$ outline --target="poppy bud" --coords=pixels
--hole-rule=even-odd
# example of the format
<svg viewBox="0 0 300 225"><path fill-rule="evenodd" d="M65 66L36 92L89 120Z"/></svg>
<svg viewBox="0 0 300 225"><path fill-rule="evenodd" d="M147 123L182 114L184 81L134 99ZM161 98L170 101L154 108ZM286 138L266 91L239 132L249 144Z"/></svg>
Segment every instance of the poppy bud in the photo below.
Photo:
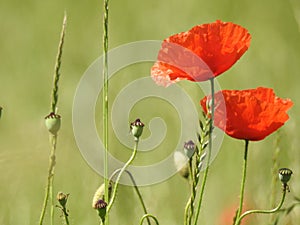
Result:
<svg viewBox="0 0 300 225"><path fill-rule="evenodd" d="M135 140L138 140L141 135L143 131L144 124L139 120L141 119L136 119L135 121L130 124L130 132L132 133L135 138Z"/></svg>
<svg viewBox="0 0 300 225"><path fill-rule="evenodd" d="M54 135L56 135L60 128L61 124L61 116L52 112L50 114L45 117L45 124L49 132L53 134Z"/></svg>
<svg viewBox="0 0 300 225"><path fill-rule="evenodd" d="M101 184L99 188L96 191L94 195L92 203L92 207L96 209L97 202L101 199L104 200L105 198L105 184L103 184L105 183ZM112 186L113 185L109 184L108 189L108 196L109 194L108 199L109 199L110 194L112 190Z"/></svg>
<svg viewBox="0 0 300 225"><path fill-rule="evenodd" d="M58 192L57 197L57 199L62 207L65 208L66 206L66 205L68 198L69 194L65 194L62 192Z"/></svg>
<svg viewBox="0 0 300 225"><path fill-rule="evenodd" d="M190 158L194 155L196 147L195 143L191 140L187 142L186 141L184 145L184 149L185 155L189 158Z"/></svg>
<svg viewBox="0 0 300 225"><path fill-rule="evenodd" d="M177 170L182 177L187 178L189 177L189 172L188 159L186 155L181 152L177 151L174 154L174 163Z"/></svg>
<svg viewBox="0 0 300 225"><path fill-rule="evenodd" d="M94 208L98 210L98 214L102 221L103 222L105 221L106 211L107 204L104 200L100 199L96 202L96 203Z"/></svg>
<svg viewBox="0 0 300 225"><path fill-rule="evenodd" d="M282 168L280 169L279 170L279 178L282 183L285 184L289 181L293 172L291 172L293 171L287 168Z"/></svg>

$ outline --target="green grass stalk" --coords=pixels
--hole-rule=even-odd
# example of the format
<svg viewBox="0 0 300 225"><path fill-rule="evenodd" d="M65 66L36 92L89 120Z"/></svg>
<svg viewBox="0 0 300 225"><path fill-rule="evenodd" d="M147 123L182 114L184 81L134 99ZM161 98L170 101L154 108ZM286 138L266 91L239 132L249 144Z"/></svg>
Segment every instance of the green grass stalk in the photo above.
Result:
<svg viewBox="0 0 300 225"><path fill-rule="evenodd" d="M51 204L51 211L50 213L51 225L53 225L54 215L54 206L53 185L54 175L56 160L56 153L57 135L50 134L50 139L51 149L49 159L49 165L47 183L42 210L40 215L39 224L43 224L43 222L48 202L49 197L50 198ZM58 52L55 65L54 74L53 87L51 97L51 112L55 113L57 112L58 94L58 85L60 76L61 60L64 41L66 27L67 17L66 12L63 19L62 29L60 37L60 40L58 48Z"/></svg>
<svg viewBox="0 0 300 225"><path fill-rule="evenodd" d="M109 192L108 171L108 26L109 0L104 0L103 3L104 10L103 17L103 75L102 73L103 79L103 94L102 98L103 116L103 142L105 150L104 157L104 173L105 195L105 200L108 201L109 197ZM109 224L108 212L106 215L105 224Z"/></svg>
<svg viewBox="0 0 300 225"><path fill-rule="evenodd" d="M210 78L211 92L211 105L210 110L211 108L210 116L210 120L209 135L208 139L209 139L208 147L207 162L206 168L203 177L203 179L200 191L198 204L197 207L194 223L194 225L197 225L197 223L199 216L202 204L204 193L208 175L210 164L211 155L213 144L212 138L213 134L214 124L214 120L215 100L215 93L214 82L214 78L212 78L211 80Z"/></svg>

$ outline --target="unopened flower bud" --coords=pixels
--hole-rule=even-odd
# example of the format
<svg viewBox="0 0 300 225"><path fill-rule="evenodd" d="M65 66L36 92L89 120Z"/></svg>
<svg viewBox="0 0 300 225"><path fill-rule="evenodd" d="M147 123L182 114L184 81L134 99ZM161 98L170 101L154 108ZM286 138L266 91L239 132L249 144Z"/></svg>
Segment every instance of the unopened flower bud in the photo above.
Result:
<svg viewBox="0 0 300 225"><path fill-rule="evenodd" d="M139 120L141 119L136 119L135 121L130 124L130 130L133 135L134 136L137 141L141 135L143 131L144 124Z"/></svg>
<svg viewBox="0 0 300 225"><path fill-rule="evenodd" d="M181 153L183 152L176 151L175 153L174 151L174 163L177 170L182 177L187 178L189 177L189 172L188 159L185 154Z"/></svg>
<svg viewBox="0 0 300 225"><path fill-rule="evenodd" d="M104 200L105 198L105 184L103 184L105 183L101 184L99 188L96 191L94 195L92 203L92 207L96 209L97 208L96 204L97 205L99 200ZM108 189L108 196L109 194L108 199L109 199L110 194L112 190L112 186L113 185L109 184Z"/></svg>
<svg viewBox="0 0 300 225"><path fill-rule="evenodd" d="M56 135L60 128L61 124L61 116L52 112L50 114L45 117L45 124L49 132L53 134L54 135Z"/></svg>
<svg viewBox="0 0 300 225"><path fill-rule="evenodd" d="M291 172L293 171L287 168L282 168L280 169L279 170L279 178L282 183L285 184L289 181L293 172Z"/></svg>
<svg viewBox="0 0 300 225"><path fill-rule="evenodd" d="M105 221L106 211L107 204L104 200L100 199L96 202L96 203L94 208L97 209L99 217L100 217L103 223Z"/></svg>
<svg viewBox="0 0 300 225"><path fill-rule="evenodd" d="M191 140L187 142L186 141L184 145L184 149L185 155L189 158L190 158L194 155L196 147L195 143Z"/></svg>
<svg viewBox="0 0 300 225"><path fill-rule="evenodd" d="M65 208L66 206L66 205L68 198L69 194L65 194L62 192L58 192L57 197L57 199L62 207Z"/></svg>

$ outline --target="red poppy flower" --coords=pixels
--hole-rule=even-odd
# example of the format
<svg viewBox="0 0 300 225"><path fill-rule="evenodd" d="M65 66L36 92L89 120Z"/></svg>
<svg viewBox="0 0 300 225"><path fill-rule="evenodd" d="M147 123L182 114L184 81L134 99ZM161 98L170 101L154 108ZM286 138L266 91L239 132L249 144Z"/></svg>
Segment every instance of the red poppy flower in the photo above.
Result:
<svg viewBox="0 0 300 225"><path fill-rule="evenodd" d="M249 48L251 36L246 29L236 24L229 22L224 22L217 20L216 22L208 24L197 25L190 30L189 31L176 34L164 40L161 48L159 52L157 61L151 69L151 74L154 81L160 85L167 86L180 80L205 81L219 75L229 69L245 52Z"/></svg>
<svg viewBox="0 0 300 225"><path fill-rule="evenodd" d="M261 140L275 131L283 125L287 121L289 117L286 112L293 104L290 99L282 99L276 96L273 89L260 87L256 89L242 90L224 90L215 94L215 114L214 124L218 127L226 132L230 136L234 138L256 141ZM207 107L210 97L204 97L200 102L201 105L205 113L208 113L208 107Z"/></svg>

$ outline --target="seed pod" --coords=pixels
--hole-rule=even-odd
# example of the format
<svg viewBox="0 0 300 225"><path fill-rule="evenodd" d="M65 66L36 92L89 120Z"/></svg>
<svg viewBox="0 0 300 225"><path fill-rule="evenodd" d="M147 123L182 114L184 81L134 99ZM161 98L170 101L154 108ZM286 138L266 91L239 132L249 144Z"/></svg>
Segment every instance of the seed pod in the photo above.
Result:
<svg viewBox="0 0 300 225"><path fill-rule="evenodd" d="M190 158L194 155L196 146L194 142L191 140L187 142L186 141L184 145L184 149L185 155L189 158Z"/></svg>
<svg viewBox="0 0 300 225"><path fill-rule="evenodd" d="M279 178L282 183L285 184L289 181L293 172L291 172L293 171L287 168L282 168L280 169L279 170Z"/></svg>
<svg viewBox="0 0 300 225"><path fill-rule="evenodd" d="M52 112L50 114L45 117L45 124L49 132L53 134L54 135L56 135L60 128L61 124L61 116Z"/></svg>
<svg viewBox="0 0 300 225"><path fill-rule="evenodd" d="M144 124L139 120L141 119L136 119L135 121L130 124L130 132L132 133L136 140L138 140L141 135L143 131Z"/></svg>

